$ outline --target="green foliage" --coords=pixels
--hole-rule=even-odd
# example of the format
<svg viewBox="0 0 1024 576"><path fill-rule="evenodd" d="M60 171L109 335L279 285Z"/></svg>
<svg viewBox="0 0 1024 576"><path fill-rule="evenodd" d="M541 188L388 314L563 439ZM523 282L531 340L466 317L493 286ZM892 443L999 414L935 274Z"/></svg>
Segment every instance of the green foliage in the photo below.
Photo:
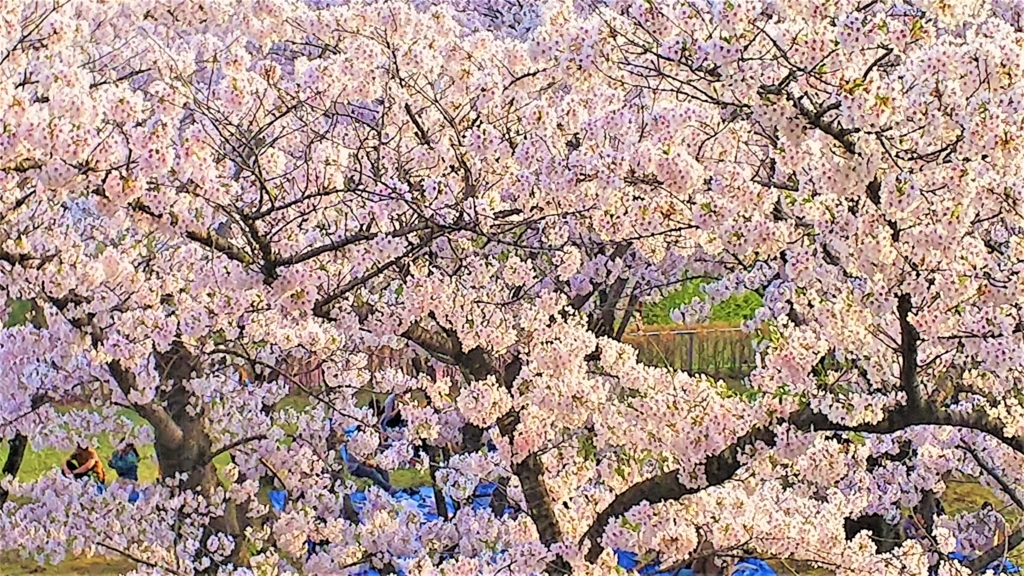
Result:
<svg viewBox="0 0 1024 576"><path fill-rule="evenodd" d="M12 308L8 317L4 322L4 327L8 327L21 326L25 324L29 321L33 308L32 302L27 300L15 300L9 303Z"/></svg>
<svg viewBox="0 0 1024 576"><path fill-rule="evenodd" d="M695 296L704 301L707 297L701 289L702 285L709 282L705 280L692 280L684 283L680 289L670 294L662 300L656 303L645 307L643 315L643 320L646 325L658 326L675 324L669 315L673 310L690 303ZM762 300L756 293L748 292L741 295L736 295L713 307L709 321L716 322L737 323L752 319L756 310L762 306Z"/></svg>

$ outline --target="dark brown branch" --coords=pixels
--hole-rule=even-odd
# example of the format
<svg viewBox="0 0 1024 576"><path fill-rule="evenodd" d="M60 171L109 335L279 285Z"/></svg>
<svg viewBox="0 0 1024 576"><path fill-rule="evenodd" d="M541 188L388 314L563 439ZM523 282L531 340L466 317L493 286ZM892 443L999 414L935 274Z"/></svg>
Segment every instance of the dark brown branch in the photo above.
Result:
<svg viewBox="0 0 1024 576"><path fill-rule="evenodd" d="M138 404L129 400L133 409L153 426L156 439L168 447L180 446L184 439L184 433L168 412L163 406L154 403ZM127 399L135 387L136 380L133 373L124 369L119 361L115 360L108 363L107 368L116 384ZM68 319L70 323L89 337L95 349L101 349L104 339L103 330L94 323L93 318L89 317L82 319ZM50 303L63 314L71 305L80 305L84 303L83 299L72 293L65 297L57 299L51 298Z"/></svg>
<svg viewBox="0 0 1024 576"><path fill-rule="evenodd" d="M184 439L184 433L168 412L162 406L153 403L145 404L139 404L132 402L132 408L153 426L156 438L159 443L168 447L180 446ZM118 361L114 361L107 365L109 370L119 388L126 397L134 390L135 375L125 370Z"/></svg>
<svg viewBox="0 0 1024 576"><path fill-rule="evenodd" d="M843 129L833 122L824 121L823 117L829 112L838 108L828 105L816 110L804 103L801 96L786 92L786 96L804 119L812 126L831 137L844 148L846 152L852 155L856 154L856 144L852 137L853 131L848 129Z"/></svg>
<svg viewBox="0 0 1024 576"><path fill-rule="evenodd" d="M986 463L977 452L972 447L964 445L962 449L969 454L982 470L994 480L1020 510L1024 511L1024 504L1019 497L1016 492L1003 477L1001 474L997 473L995 469Z"/></svg>
<svg viewBox="0 0 1024 576"><path fill-rule="evenodd" d="M245 265L250 265L254 263L252 258L229 241L218 235L214 234L202 233L194 231L188 231L185 236L191 240L209 248L235 261Z"/></svg>
<svg viewBox="0 0 1024 576"><path fill-rule="evenodd" d="M27 436L18 432L8 441L9 445L8 455L5 460L0 479L5 478L16 478L24 458L28 442ZM9 495L8 491L4 488L0 486L0 508L6 502Z"/></svg>
<svg viewBox="0 0 1024 576"><path fill-rule="evenodd" d="M275 265L280 267L298 264L310 260L327 253L338 250L357 243L375 238L380 234L374 233L361 232L349 235L336 241L309 249L297 254L275 260ZM424 221L417 224L406 226L387 234L394 237L401 237L430 229L430 225Z"/></svg>
<svg viewBox="0 0 1024 576"><path fill-rule="evenodd" d="M918 345L920 337L916 327L908 320L913 308L911 299L908 294L901 294L898 299L897 308L901 334L900 351L901 364L900 369L901 386L907 397L907 407L913 411L920 411L925 409L918 381Z"/></svg>
<svg viewBox="0 0 1024 576"><path fill-rule="evenodd" d="M389 262L379 265L367 273L352 279L333 292L317 300L313 307L314 315L321 318L329 319L329 309L332 304L353 290L403 262L409 256L433 242L434 236L433 232L428 232L425 238L411 246L402 254Z"/></svg>
<svg viewBox="0 0 1024 576"><path fill-rule="evenodd" d="M265 459L261 457L259 461L277 480L281 485L283 489L288 490L288 486L284 479L273 466L270 465Z"/></svg>
<svg viewBox="0 0 1024 576"><path fill-rule="evenodd" d="M260 440L266 440L266 434L258 434L239 439L211 452L207 462L214 460L218 456L248 443Z"/></svg>
<svg viewBox="0 0 1024 576"><path fill-rule="evenodd" d="M407 101L404 105L404 109L414 126L417 137L420 143L433 150L433 146L430 140L429 135L413 111L409 103Z"/></svg>
<svg viewBox="0 0 1024 576"><path fill-rule="evenodd" d="M419 324L414 322L402 335L403 337L419 346L432 355L436 356L440 356L452 362L462 353L461 349L461 345L458 341L447 336L428 330Z"/></svg>
<svg viewBox="0 0 1024 576"><path fill-rule="evenodd" d="M600 512L581 540L581 544L590 543L591 547L586 556L588 561L592 563L596 561L602 551L599 541L611 519L623 515L639 503L647 501L650 505L678 499L705 489L701 487L695 488L683 485L679 480L679 471L672 471L635 484L616 497L613 502ZM772 446L775 442L775 433L769 430L757 429L744 436L726 450L709 458L705 465L707 476L707 486L717 486L730 479L740 468L739 455L747 448L759 442Z"/></svg>
<svg viewBox="0 0 1024 576"><path fill-rule="evenodd" d="M133 555L125 551L102 542L98 542L97 545L101 547L116 553L138 564L144 565L177 576L184 576L184 574L167 566L162 565L148 561L139 557Z"/></svg>
<svg viewBox="0 0 1024 576"><path fill-rule="evenodd" d="M881 189L881 182L877 174L867 186L866 190L869 201L881 212L881 199L880 195ZM883 215L883 219L890 231L893 242L898 242L900 237L900 230L896 222L890 220Z"/></svg>
<svg viewBox="0 0 1024 576"><path fill-rule="evenodd" d="M1019 453L1024 455L1024 440L1007 436L1003 431L1004 427L985 414L978 412L966 415L945 410L911 409L905 407L891 412L879 423L851 426L835 424L825 416L805 407L788 418L789 424L801 431L827 431L890 434L914 426L946 426L976 430L988 434ZM705 489L683 486L678 479L678 471L669 471L634 485L618 496L602 511L581 540L581 545L589 541L591 547L586 558L593 563L601 553L599 541L611 519L621 515L644 501L654 504L678 499ZM768 447L774 446L776 439L774 430L758 428L748 433L723 452L710 456L705 465L709 486L719 485L730 479L740 466L737 456L746 448L759 442Z"/></svg>

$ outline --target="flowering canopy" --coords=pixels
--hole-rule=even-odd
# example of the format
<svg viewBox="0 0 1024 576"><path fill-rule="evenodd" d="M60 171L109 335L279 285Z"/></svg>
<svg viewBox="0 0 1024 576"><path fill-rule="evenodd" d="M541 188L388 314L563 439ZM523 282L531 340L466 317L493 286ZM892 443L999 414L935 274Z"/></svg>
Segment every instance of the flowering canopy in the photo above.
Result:
<svg viewBox="0 0 1024 576"><path fill-rule="evenodd" d="M1024 285L1022 9L1011 0L897 2L893 0L553 1L27 0L0 8L0 294L6 306L31 305L29 318L0 330L0 435L58 449L108 433L154 442L163 481L134 506L115 489L101 495L54 472L31 484L6 484L20 498L0 516L0 546L50 562L81 554L125 554L139 562L139 573L341 573L367 561L417 574L608 574L617 548L686 561L699 549L743 549L840 568L842 574L922 574L938 562L940 575L965 570L912 543L879 551L865 534L848 538L843 520L888 514L910 505L930 514L950 472L976 476L1015 502L1010 485L1024 481L1024 317ZM733 293L757 291L765 303L746 328L761 335L758 368L739 386L639 363L622 336L637 308L689 278L708 278L707 297L677 312L692 323ZM466 508L431 522L378 493L356 523L327 441L331 428L374 422L356 392L401 393L407 428L377 460L392 470L422 450L425 473L452 498L465 498L480 479L494 480L524 515L500 517ZM290 357L316 362L326 383L309 407L280 407L295 378L279 368ZM268 473L287 486L293 503L277 518L256 495ZM354 456L371 456L383 440L367 425L347 446ZM964 523L931 526L936 551L949 552ZM383 369L375 359L385 348L415 370ZM115 415L127 407L147 422L143 428ZM218 474L212 459L230 453L232 464ZM89 409L63 409L71 398L88 400ZM329 543L307 558L307 539Z"/></svg>

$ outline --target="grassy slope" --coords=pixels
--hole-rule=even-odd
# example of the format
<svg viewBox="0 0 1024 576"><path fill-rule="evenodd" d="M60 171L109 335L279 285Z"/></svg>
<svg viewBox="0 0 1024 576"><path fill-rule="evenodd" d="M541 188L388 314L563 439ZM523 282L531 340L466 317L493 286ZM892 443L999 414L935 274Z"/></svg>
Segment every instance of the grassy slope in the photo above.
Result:
<svg viewBox="0 0 1024 576"><path fill-rule="evenodd" d="M26 452L18 477L22 481L31 481L37 479L47 472L59 468L62 460L69 455L63 451L52 449L35 450L30 445ZM141 482L151 482L157 477L157 466L152 446L146 445L137 446L140 456L139 474ZM100 435L98 444L95 448L104 459L108 459L114 448L112 441L105 435ZM127 410L121 410L117 415L131 419L140 425L143 421L135 413ZM5 461L9 446L4 442L0 447L0 461ZM108 469L108 482L117 475Z"/></svg>

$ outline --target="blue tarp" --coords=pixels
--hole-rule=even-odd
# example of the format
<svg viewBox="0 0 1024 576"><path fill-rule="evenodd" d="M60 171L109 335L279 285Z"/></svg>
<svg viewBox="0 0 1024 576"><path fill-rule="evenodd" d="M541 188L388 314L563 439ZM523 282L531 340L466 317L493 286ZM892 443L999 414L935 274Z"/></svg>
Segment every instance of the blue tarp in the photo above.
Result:
<svg viewBox="0 0 1024 576"><path fill-rule="evenodd" d="M413 500L424 515L424 519L429 522L440 518L433 510L434 504L433 488L428 486L413 490L401 490L392 496L399 500ZM736 565L734 575L739 576L776 576L775 572L762 561L757 559L747 559ZM472 499L472 508L478 510L490 508L491 500L498 485L491 482L480 482L474 491ZM653 562L641 568L639 573L643 576L694 576L694 571L684 568L673 572L659 571L660 562ZM628 569L635 569L639 563L637 555L631 552L616 551L619 566ZM283 511L287 497L285 491L270 491L271 506L278 511ZM349 495L356 511L361 511L367 501L366 492L358 491ZM379 576L380 572L367 565L354 576ZM447 495L445 499L449 515L455 514L455 504ZM350 438L359 429L357 425L348 427L343 430L346 437ZM348 462L349 454L343 444L338 450L344 460ZM308 552L310 556L316 552L317 544L308 541ZM404 571L398 568L396 573L400 576L404 576ZM489 442L487 448L492 451L497 449ZM506 507L505 514L513 512L514 508Z"/></svg>
<svg viewBox="0 0 1024 576"><path fill-rule="evenodd" d="M477 510L488 508L490 507L490 503L497 486L495 483L485 482L481 482L476 488L473 496L472 507Z"/></svg>
<svg viewBox="0 0 1024 576"><path fill-rule="evenodd" d="M694 576L694 572L686 567L675 571L661 570L660 561L654 559L641 567L640 559L635 553L621 550L615 550L619 566L628 570L637 570L641 576ZM763 561L759 559L750 558L742 560L733 567L732 576L777 576L775 571Z"/></svg>
<svg viewBox="0 0 1024 576"><path fill-rule="evenodd" d="M1021 569L1007 559L1008 560L998 561L994 562L987 567L987 570L992 571L997 575L1002 575L1021 574Z"/></svg>
<svg viewBox="0 0 1024 576"><path fill-rule="evenodd" d="M426 521L433 521L440 518L433 510L434 506L433 488L428 486L415 489L400 490L392 496L398 500L412 500L423 513ZM775 572L764 562L758 559L746 559L736 565L733 572L734 576L776 576ZM495 483L481 482L473 493L473 509L489 508L492 497L497 487ZM686 568L671 571L660 570L660 562L654 561L640 568L639 572L640 576L694 576L694 572ZM618 566L628 570L636 570L639 564L639 557L632 552L617 550ZM287 496L284 490L275 490L270 492L271 503L275 510L283 511ZM367 496L362 490L349 494L354 507L358 512L366 505ZM379 575L378 571L370 567L365 567L355 576L372 576ZM454 514L455 506L451 498L446 496L446 505L449 515ZM308 555L315 554L318 545L308 541ZM405 572L398 568L397 573L402 576ZM507 507L506 514L513 510ZM1005 572L1013 575L1019 572Z"/></svg>
<svg viewBox="0 0 1024 576"><path fill-rule="evenodd" d="M349 494L354 507L358 510L362 508L366 504L367 500L366 494L361 491Z"/></svg>
<svg viewBox="0 0 1024 576"><path fill-rule="evenodd" d="M489 509L491 505L491 500L497 487L497 483L487 482L481 482L476 488L473 495L472 506L475 510ZM506 515L511 514L515 509L507 505L503 513Z"/></svg>
<svg viewBox="0 0 1024 576"><path fill-rule="evenodd" d="M286 491L282 490L271 490L269 493L269 497L271 505L274 511L280 513L284 511L285 506L287 499Z"/></svg>
<svg viewBox="0 0 1024 576"><path fill-rule="evenodd" d="M663 573L657 571L660 564L658 561L649 562L641 566L641 562L639 557L635 553L626 551L615 550L619 566L628 570L637 570L641 576L659 576Z"/></svg>
<svg viewBox="0 0 1024 576"><path fill-rule="evenodd" d="M736 564L733 568L732 576L776 576L776 572L766 563L762 560L754 558L749 558L743 560Z"/></svg>
<svg viewBox="0 0 1024 576"><path fill-rule="evenodd" d="M986 568L987 571L992 571L997 575L1006 575L1021 574L1021 569L1009 560L1005 559L1000 561L995 561ZM948 556L951 560L955 560L965 564L973 560L973 557L969 557L960 552L953 552ZM959 548L961 543L958 540L957 544Z"/></svg>

